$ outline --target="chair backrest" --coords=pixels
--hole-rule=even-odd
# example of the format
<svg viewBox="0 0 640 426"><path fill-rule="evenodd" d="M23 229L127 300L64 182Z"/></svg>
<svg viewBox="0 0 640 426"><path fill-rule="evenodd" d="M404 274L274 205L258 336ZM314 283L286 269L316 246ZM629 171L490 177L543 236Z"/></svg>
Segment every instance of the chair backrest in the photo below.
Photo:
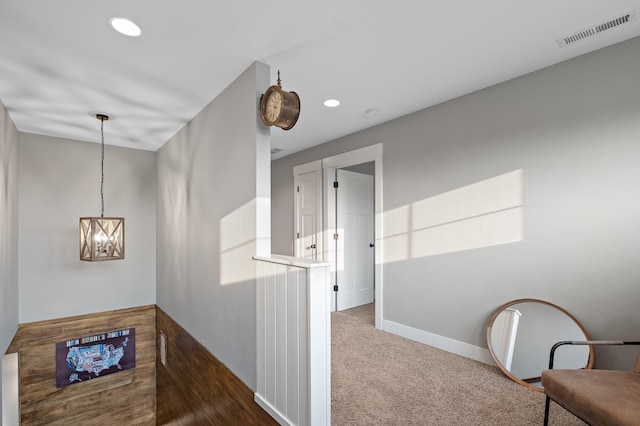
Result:
<svg viewBox="0 0 640 426"><path fill-rule="evenodd" d="M636 373L640 373L640 354L638 354L638 356L636 360L634 371Z"/></svg>

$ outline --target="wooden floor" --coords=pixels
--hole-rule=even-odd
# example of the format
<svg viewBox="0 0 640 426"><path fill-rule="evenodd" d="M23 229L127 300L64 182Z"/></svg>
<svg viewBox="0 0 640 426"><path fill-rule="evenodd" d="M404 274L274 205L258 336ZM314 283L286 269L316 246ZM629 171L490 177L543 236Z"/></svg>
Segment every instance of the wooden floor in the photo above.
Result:
<svg viewBox="0 0 640 426"><path fill-rule="evenodd" d="M253 391L249 388L161 309L156 308L158 349L161 332L165 334L168 342L167 365L161 365L159 352L157 356L157 425L279 425L266 412L254 402Z"/></svg>

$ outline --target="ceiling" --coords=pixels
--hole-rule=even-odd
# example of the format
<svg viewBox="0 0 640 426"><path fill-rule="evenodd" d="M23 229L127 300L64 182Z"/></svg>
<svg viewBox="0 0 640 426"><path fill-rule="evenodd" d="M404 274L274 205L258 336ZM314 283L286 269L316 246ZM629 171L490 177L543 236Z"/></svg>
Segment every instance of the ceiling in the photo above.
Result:
<svg viewBox="0 0 640 426"><path fill-rule="evenodd" d="M274 159L495 84L640 35L640 21L635 16L640 0L541 0L521 2L510 0L469 1L401 0L325 0L321 2L238 0L233 1L201 0L166 1L150 0L113 0L106 2L79 0L0 1L0 97L19 131L99 143L99 122L89 114L101 112L116 118L105 123L106 144L156 151L256 60L270 65L273 84L280 69L283 89L296 91L301 99L301 115L295 127L288 131L272 129L272 148L282 149ZM557 40L630 13L629 22L561 47ZM114 31L107 22L112 15L132 19L143 29L140 37L127 37ZM339 98L341 106L330 109L323 106L324 99Z"/></svg>

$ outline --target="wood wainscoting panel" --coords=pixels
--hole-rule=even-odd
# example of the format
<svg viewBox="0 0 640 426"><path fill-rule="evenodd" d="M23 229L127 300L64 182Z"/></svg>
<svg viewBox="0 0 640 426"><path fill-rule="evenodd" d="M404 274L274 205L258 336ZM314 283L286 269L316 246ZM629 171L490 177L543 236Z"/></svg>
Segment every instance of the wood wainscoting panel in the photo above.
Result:
<svg viewBox="0 0 640 426"><path fill-rule="evenodd" d="M254 392L228 369L158 306L156 314L157 362L157 425L278 425L254 400ZM166 336L167 346L165 367L161 362L160 346L162 333Z"/></svg>
<svg viewBox="0 0 640 426"><path fill-rule="evenodd" d="M21 422L23 426L36 425L155 425L156 394L155 365L155 305L21 324L10 348L19 355L20 399ZM136 367L131 369L60 388L56 388L56 343L62 341L135 327Z"/></svg>

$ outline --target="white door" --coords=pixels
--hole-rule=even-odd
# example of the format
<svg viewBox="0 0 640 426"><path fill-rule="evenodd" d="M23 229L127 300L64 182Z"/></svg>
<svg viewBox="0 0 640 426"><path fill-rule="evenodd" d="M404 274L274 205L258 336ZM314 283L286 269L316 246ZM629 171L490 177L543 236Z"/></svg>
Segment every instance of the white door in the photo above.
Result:
<svg viewBox="0 0 640 426"><path fill-rule="evenodd" d="M320 260L317 253L322 253L322 239L319 231L321 222L320 213L322 189L321 170L315 170L304 174L295 175L294 184L295 189L296 221L296 232L295 256L309 259Z"/></svg>
<svg viewBox="0 0 640 426"><path fill-rule="evenodd" d="M336 174L337 181L336 212L336 282L338 289L336 294L337 310L342 310L374 302L374 221L373 176L339 169Z"/></svg>

